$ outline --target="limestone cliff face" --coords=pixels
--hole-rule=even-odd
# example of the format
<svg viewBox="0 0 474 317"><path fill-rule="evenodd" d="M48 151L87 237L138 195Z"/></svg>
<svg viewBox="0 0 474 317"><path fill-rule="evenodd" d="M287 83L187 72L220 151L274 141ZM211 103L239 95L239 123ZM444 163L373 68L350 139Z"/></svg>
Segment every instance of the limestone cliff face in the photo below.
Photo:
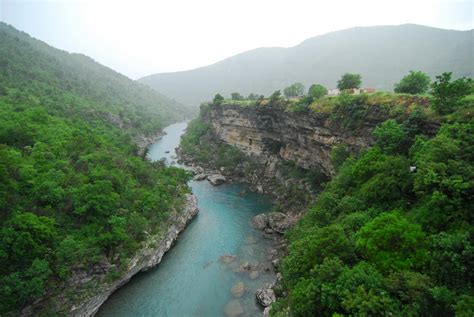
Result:
<svg viewBox="0 0 474 317"><path fill-rule="evenodd" d="M317 168L329 176L334 175L334 170L331 164L330 154L333 147L341 143L345 144L351 152L356 152L371 145L373 141L371 133L375 126L387 119L383 116L379 118L375 116L368 117L366 123L355 131L343 127L329 118L329 114L305 111L295 112L287 112L283 106L275 105L244 107L238 105L225 104L211 106L204 116L204 120L211 124L214 135L220 141L236 147L265 165L265 176L270 177L274 174L277 163L282 160L293 161L300 167L307 169Z"/></svg>

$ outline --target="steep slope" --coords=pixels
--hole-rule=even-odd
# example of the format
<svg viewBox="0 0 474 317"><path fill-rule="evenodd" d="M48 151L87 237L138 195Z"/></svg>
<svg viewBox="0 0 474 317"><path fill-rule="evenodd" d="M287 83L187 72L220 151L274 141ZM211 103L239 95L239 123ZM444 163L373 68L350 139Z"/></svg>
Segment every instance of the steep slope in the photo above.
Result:
<svg viewBox="0 0 474 317"><path fill-rule="evenodd" d="M241 94L258 93L269 94L295 82L302 82L307 86L313 83L320 83L328 87L335 87L337 81L344 72L353 72L362 74L364 86L375 87L380 90L392 90L395 82L412 69L424 71L432 76L448 70L453 72L455 76L463 76L472 77L474 72L473 55L473 31L456 31L439 29L417 25L361 27L326 34L309 39L297 46L290 48L260 48L234 56L209 66L182 72L157 74L144 77L140 81L186 104L197 106L200 102L211 99L216 92L226 95L238 90Z"/></svg>
<svg viewBox="0 0 474 317"><path fill-rule="evenodd" d="M54 97L57 91L65 91L70 95L83 100L74 105L63 104L62 107L68 107L70 111L88 113L94 116L100 116L104 111L113 115L108 115L109 120L118 123L142 133L152 133L172 122L184 118L188 109L176 102L160 94L146 86L130 79L96 62L87 56L80 54L71 54L54 48L21 32L5 24L0 22L0 74L1 84L4 89L10 89L20 94L24 93L26 89L44 92L49 96Z"/></svg>
<svg viewBox="0 0 474 317"><path fill-rule="evenodd" d="M139 271L157 264L182 229L196 213L195 202L188 194L186 171L147 161L135 140L156 135L165 124L184 117L185 108L144 86L116 73L84 56L59 51L4 24L0 25L0 316L34 315L51 316L75 315L88 316L94 313L109 294Z"/></svg>
<svg viewBox="0 0 474 317"><path fill-rule="evenodd" d="M264 316L474 316L474 277L471 268L474 264L473 241L474 207L474 97L471 82L463 80L443 85L446 91L462 84L466 90L448 98L459 99L448 114L439 111L450 103L438 94L421 96L382 93L325 97L307 106L297 106L295 100L263 100L254 102L225 100L201 105L200 117L191 122L181 142L180 159L214 173L218 169L228 178L243 180L275 196L277 212L258 215L253 220L253 225L264 230L263 236L284 232L289 254L272 263L281 275L272 288L278 300L271 305L273 293L267 286L256 295L259 300L266 307ZM288 229L295 218L294 207L303 208L303 215L293 228ZM324 184L318 170L332 175L332 179ZM316 192L304 193L309 188L301 183L320 186Z"/></svg>

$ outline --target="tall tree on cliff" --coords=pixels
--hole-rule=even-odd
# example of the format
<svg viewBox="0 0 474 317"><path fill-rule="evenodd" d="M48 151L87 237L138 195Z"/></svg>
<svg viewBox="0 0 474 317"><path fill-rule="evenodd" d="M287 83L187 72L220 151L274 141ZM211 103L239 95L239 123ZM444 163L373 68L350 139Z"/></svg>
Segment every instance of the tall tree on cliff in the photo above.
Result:
<svg viewBox="0 0 474 317"><path fill-rule="evenodd" d="M419 94L425 93L428 90L430 82L430 77L424 73L420 71L414 72L416 71L410 71L409 74L402 78L399 83L396 84L394 90L396 93Z"/></svg>
<svg viewBox="0 0 474 317"><path fill-rule="evenodd" d="M362 78L360 74L357 74L345 73L337 83L337 88L342 91L348 89L353 89L360 88L362 82L361 78Z"/></svg>

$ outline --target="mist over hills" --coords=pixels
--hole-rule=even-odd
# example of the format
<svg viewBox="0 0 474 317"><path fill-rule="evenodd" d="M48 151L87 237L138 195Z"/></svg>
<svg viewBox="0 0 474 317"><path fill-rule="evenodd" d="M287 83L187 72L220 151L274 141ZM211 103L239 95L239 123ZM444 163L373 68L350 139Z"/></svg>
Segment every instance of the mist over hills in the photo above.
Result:
<svg viewBox="0 0 474 317"><path fill-rule="evenodd" d="M20 31L9 25L0 22L0 85L5 89L10 90L10 94L27 95L41 95L43 99L40 103L47 104L46 99L54 99L54 107L60 106L71 108L67 111L88 113L94 116L108 113L118 116L127 126L142 133L155 133L164 126L182 119L188 115L189 109L143 84L133 80L111 69L96 62L91 58L83 54L71 53L57 49ZM75 101L57 102L65 96L78 99ZM64 116L64 108L60 112ZM53 111L52 105L48 110Z"/></svg>
<svg viewBox="0 0 474 317"><path fill-rule="evenodd" d="M393 90L393 85L410 70L420 70L433 77L445 71L452 71L455 77L472 77L474 72L473 57L473 30L465 31L447 30L411 24L396 26L358 27L334 32L311 38L294 47L288 48L260 48L245 52L208 66L186 71L149 75L138 80L187 105L196 105L210 99L218 92L227 96L232 92L237 91L245 95L251 93L268 94L296 82L301 82L307 86L313 83L319 83L329 88L334 88L342 73L351 72L362 74L363 86L376 88L380 90Z"/></svg>

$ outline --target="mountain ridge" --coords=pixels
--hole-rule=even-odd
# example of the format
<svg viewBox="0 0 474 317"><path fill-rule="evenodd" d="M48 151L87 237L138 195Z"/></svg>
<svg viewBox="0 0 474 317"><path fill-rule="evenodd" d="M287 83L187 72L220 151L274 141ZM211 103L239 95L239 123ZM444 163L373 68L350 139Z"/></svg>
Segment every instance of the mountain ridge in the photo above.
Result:
<svg viewBox="0 0 474 317"><path fill-rule="evenodd" d="M138 80L185 104L196 105L211 98L217 92L227 95L234 91L239 91L244 94L255 93L269 94L299 80L308 86L316 81L330 88L334 87L343 72L357 72L362 74L364 86L372 86L380 90L393 90L393 84L412 69L424 71L432 77L444 71L452 71L456 77L472 77L474 67L470 61L473 49L473 30L460 31L435 28L413 24L405 24L396 26L357 27L328 33L310 38L293 47L261 47L241 53L207 66L185 71L151 74Z"/></svg>

